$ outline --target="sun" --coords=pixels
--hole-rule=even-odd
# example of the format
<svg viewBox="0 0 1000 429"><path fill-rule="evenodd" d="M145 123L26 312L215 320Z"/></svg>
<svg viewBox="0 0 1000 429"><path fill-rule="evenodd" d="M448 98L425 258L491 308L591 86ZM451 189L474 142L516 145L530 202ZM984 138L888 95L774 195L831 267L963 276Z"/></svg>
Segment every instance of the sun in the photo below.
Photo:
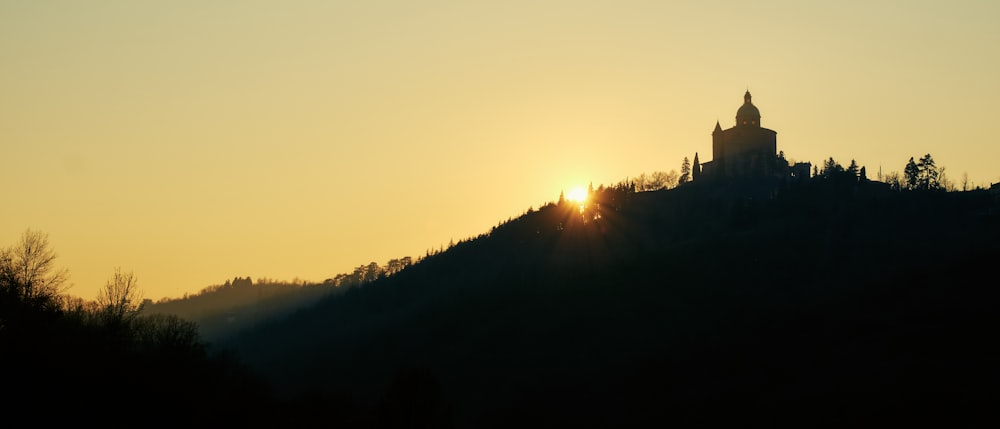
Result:
<svg viewBox="0 0 1000 429"><path fill-rule="evenodd" d="M568 200L580 204L584 204L587 199L587 191L582 187L575 187L570 190L566 196Z"/></svg>

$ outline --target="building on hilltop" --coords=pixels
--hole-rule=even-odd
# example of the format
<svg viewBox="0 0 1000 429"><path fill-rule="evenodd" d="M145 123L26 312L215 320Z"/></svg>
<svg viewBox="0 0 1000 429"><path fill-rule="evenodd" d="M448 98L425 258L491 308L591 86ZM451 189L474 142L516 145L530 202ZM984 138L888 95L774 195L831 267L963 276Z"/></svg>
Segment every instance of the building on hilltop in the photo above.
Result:
<svg viewBox="0 0 1000 429"><path fill-rule="evenodd" d="M718 120L712 135L712 160L700 164L700 170L693 175L699 179L713 181L729 179L744 179L767 178L786 179L809 178L811 167L811 163L798 163L790 165L782 154L778 153L776 143L776 131L761 127L761 115L759 109L753 105L750 92L744 94L744 103L738 110L736 116L736 126L723 130Z"/></svg>

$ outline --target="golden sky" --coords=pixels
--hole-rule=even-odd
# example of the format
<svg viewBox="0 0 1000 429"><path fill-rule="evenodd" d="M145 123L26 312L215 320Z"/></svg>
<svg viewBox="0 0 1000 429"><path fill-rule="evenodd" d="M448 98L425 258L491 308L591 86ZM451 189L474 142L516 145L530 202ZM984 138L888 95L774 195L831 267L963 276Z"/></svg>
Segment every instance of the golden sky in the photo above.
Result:
<svg viewBox="0 0 1000 429"><path fill-rule="evenodd" d="M369 262L424 254L425 250L485 232L501 221L552 200L573 186L611 184L644 172L678 169L684 157L711 160L711 132L717 120L728 129L747 89L788 159L818 163L830 156L845 165L855 158L869 173L901 171L907 159L929 153L955 182L964 174L977 186L1000 182L1000 137L992 128L1000 111L1000 1L889 1L825 2L779 1L246 1L6 1L0 6L0 245L12 245L26 228L46 231L63 267L70 269L73 295L92 299L117 266L135 272L147 298L176 297L236 277L321 280Z"/></svg>

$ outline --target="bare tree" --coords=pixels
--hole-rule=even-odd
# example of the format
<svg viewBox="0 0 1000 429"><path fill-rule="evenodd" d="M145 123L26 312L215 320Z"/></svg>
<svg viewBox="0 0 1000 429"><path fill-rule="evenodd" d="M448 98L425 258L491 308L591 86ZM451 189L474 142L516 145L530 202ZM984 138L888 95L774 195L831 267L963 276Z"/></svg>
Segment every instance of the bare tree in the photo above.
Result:
<svg viewBox="0 0 1000 429"><path fill-rule="evenodd" d="M938 168L938 176L939 188L944 190L948 192L955 192L957 189L954 183L946 173L946 167L942 166Z"/></svg>
<svg viewBox="0 0 1000 429"><path fill-rule="evenodd" d="M677 186L680 175L676 170L671 170L670 172L660 171L656 171L650 174L642 173L635 179L636 181L637 190L642 191L653 191L665 189L671 189Z"/></svg>
<svg viewBox="0 0 1000 429"><path fill-rule="evenodd" d="M652 190L651 179L646 173L642 173L633 179L637 190L641 192L643 191Z"/></svg>
<svg viewBox="0 0 1000 429"><path fill-rule="evenodd" d="M680 174L676 170L671 170L668 172L660 172L663 176L664 184L663 188L668 189L672 189L678 186Z"/></svg>
<svg viewBox="0 0 1000 429"><path fill-rule="evenodd" d="M130 320L140 312L143 303L142 294L139 288L137 279L132 271L123 272L120 268L116 268L112 278L107 281L105 287L98 293L97 302L100 314L109 323L119 323Z"/></svg>
<svg viewBox="0 0 1000 429"><path fill-rule="evenodd" d="M24 301L55 298L67 289L68 269L56 269L54 262L57 255L49 246L48 235L39 231L28 229L22 234L20 241L14 245L5 249L0 249L0 288Z"/></svg>
<svg viewBox="0 0 1000 429"><path fill-rule="evenodd" d="M889 185L891 189L898 191L905 188L906 184L903 178L898 171L891 171L882 175L880 174L883 179L883 181Z"/></svg>

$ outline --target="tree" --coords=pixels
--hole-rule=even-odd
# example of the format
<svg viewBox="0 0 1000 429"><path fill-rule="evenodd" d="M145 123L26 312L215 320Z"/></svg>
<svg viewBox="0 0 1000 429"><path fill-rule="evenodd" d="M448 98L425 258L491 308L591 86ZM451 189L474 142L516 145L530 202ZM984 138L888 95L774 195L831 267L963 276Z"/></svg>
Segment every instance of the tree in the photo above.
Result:
<svg viewBox="0 0 1000 429"><path fill-rule="evenodd" d="M682 163L680 172L680 176L678 180L678 185L682 185L690 181L691 170L691 166L689 161L687 157L684 157Z"/></svg>
<svg viewBox="0 0 1000 429"><path fill-rule="evenodd" d="M887 173L883 176L883 181L890 186L890 189L898 191L904 188L905 184L899 173L896 171L892 171Z"/></svg>
<svg viewBox="0 0 1000 429"><path fill-rule="evenodd" d="M823 166L821 173L823 177L828 179L836 177L840 173L844 172L844 168L837 162L831 157L829 159L824 161Z"/></svg>
<svg viewBox="0 0 1000 429"><path fill-rule="evenodd" d="M936 190L942 188L939 179L939 171L931 155L928 153L920 159L916 165L917 167L917 181L916 185L918 189L925 190Z"/></svg>
<svg viewBox="0 0 1000 429"><path fill-rule="evenodd" d="M855 160L853 159L852 159L849 165L846 170L846 171L852 179L856 179L858 177L859 173L859 167Z"/></svg>
<svg viewBox="0 0 1000 429"><path fill-rule="evenodd" d="M656 185L652 176L645 173L641 173L641 174L637 176L635 180L636 186L638 191L642 192L656 189Z"/></svg>
<svg viewBox="0 0 1000 429"><path fill-rule="evenodd" d="M402 264L399 259L393 258L388 261L385 266L385 275L390 276L395 274L402 270Z"/></svg>
<svg viewBox="0 0 1000 429"><path fill-rule="evenodd" d="M653 190L671 189L677 186L679 175L675 169L668 172L664 171L656 171L651 174L650 178L650 182L647 190L655 191Z"/></svg>
<svg viewBox="0 0 1000 429"><path fill-rule="evenodd" d="M954 183L946 173L946 168L942 166L938 170L938 177L939 189L942 189L948 192L958 191Z"/></svg>
<svg viewBox="0 0 1000 429"><path fill-rule="evenodd" d="M111 278L106 282L105 286L99 293L97 300L99 314L108 325L115 325L131 321L140 312L143 302L142 293L138 286L137 278L132 271L124 272L120 268L116 268Z"/></svg>
<svg viewBox="0 0 1000 429"><path fill-rule="evenodd" d="M11 247L4 249L0 249L0 288L22 301L32 301L55 298L67 289L66 282L68 278L68 271L64 269L55 269L54 261L58 255L49 246L48 235L39 231L28 229L22 234L20 241Z"/></svg>
<svg viewBox="0 0 1000 429"><path fill-rule="evenodd" d="M907 189L916 189L918 183L920 171L918 166L915 162L913 157L910 158L906 165L905 165L903 174L904 176L904 183Z"/></svg>

